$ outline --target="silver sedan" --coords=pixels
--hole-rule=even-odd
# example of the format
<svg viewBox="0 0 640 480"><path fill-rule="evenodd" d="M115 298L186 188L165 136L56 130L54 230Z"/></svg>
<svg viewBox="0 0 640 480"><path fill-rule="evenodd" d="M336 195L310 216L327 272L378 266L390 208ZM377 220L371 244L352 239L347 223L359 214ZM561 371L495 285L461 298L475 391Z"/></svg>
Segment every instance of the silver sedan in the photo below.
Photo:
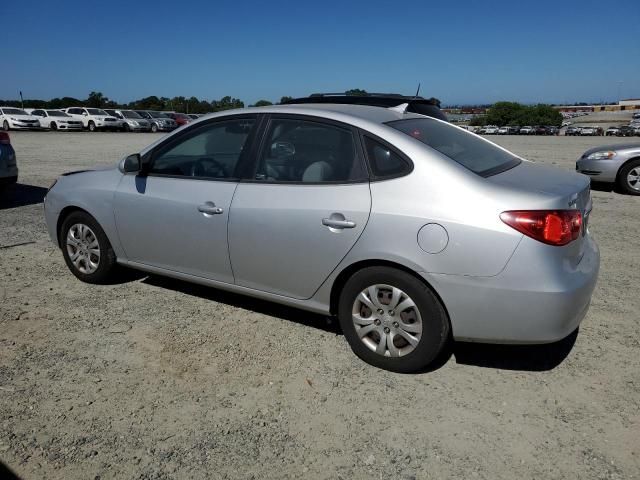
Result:
<svg viewBox="0 0 640 480"><path fill-rule="evenodd" d="M591 177L593 181L615 184L622 192L633 195L640 195L640 143L627 143L629 144L607 145L593 148L585 152L576 163L576 170Z"/></svg>
<svg viewBox="0 0 640 480"><path fill-rule="evenodd" d="M419 371L435 359L450 338L495 343L549 343L563 338L576 329L587 312L599 269L599 251L587 228L592 203L587 176L531 163L484 139L440 120L406 112L402 105L391 109L355 105L307 104L244 109L207 115L121 160L115 168L64 174L46 195L45 214L50 236L59 247L70 270L78 278L92 284L106 281L120 265L261 298L338 318L347 341L358 356L376 366L398 372Z"/></svg>

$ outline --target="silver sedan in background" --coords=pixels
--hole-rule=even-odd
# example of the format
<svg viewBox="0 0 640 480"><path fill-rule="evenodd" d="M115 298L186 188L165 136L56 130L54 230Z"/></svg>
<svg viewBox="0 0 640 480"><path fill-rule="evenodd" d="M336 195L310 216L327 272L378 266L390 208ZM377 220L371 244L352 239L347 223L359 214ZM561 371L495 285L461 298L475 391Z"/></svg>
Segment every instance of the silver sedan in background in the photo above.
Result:
<svg viewBox="0 0 640 480"><path fill-rule="evenodd" d="M588 176L531 163L484 139L441 120L406 112L406 104L392 108L329 104L308 104L250 108L207 115L107 169L62 175L45 197L45 214L49 232L73 274L84 282L103 283L120 265L265 299L338 318L347 341L360 358L378 367L400 372L421 370L436 358L449 338L497 343L549 343L563 338L576 329L587 312L599 269L599 251L587 228L592 205Z"/></svg>
<svg viewBox="0 0 640 480"><path fill-rule="evenodd" d="M640 143L629 143L631 144L608 145L593 148L586 151L576 163L576 170L590 177L594 181L598 182L615 184L622 192L633 195L640 195Z"/></svg>

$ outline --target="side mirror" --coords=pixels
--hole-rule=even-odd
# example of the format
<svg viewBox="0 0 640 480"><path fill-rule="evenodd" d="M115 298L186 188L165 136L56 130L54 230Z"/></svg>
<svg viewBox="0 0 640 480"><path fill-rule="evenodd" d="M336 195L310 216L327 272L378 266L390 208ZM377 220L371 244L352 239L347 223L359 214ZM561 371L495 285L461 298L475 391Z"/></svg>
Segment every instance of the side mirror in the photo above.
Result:
<svg viewBox="0 0 640 480"><path fill-rule="evenodd" d="M130 173L141 172L142 164L140 155L136 153L128 156L122 161L121 170L125 173Z"/></svg>
<svg viewBox="0 0 640 480"><path fill-rule="evenodd" d="M82 115L84 116L88 116L88 113L87 112L83 112Z"/></svg>

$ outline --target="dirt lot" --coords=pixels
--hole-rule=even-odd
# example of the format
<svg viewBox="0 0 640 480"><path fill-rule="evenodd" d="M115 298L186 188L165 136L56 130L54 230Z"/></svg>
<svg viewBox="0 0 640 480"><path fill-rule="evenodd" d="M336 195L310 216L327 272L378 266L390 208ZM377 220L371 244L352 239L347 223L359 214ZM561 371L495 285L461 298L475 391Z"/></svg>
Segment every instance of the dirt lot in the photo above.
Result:
<svg viewBox="0 0 640 480"><path fill-rule="evenodd" d="M116 478L339 478L346 479L537 478L609 479L640 478L640 199L605 191L594 191L594 209L590 225L602 253L601 274L590 311L577 337L550 347L503 347L456 343L432 372L401 376L369 367L354 356L333 322L312 314L161 278L132 275L111 286L89 286L75 280L45 232L41 202L47 186L62 172L111 163L158 138L151 134L11 133L21 170L20 184L0 200L0 460L23 478L71 479ZM570 170L583 150L616 138L494 137L501 144L530 159Z"/></svg>

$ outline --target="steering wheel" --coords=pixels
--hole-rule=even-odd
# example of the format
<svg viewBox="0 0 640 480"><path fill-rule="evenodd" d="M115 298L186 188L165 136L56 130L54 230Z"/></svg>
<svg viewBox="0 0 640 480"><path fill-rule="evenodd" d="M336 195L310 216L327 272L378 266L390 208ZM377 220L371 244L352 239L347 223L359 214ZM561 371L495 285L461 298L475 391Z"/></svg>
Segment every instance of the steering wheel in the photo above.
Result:
<svg viewBox="0 0 640 480"><path fill-rule="evenodd" d="M204 157L196 160L191 167L190 176L195 177L206 177L225 178L229 176L228 172L225 165L211 157Z"/></svg>

